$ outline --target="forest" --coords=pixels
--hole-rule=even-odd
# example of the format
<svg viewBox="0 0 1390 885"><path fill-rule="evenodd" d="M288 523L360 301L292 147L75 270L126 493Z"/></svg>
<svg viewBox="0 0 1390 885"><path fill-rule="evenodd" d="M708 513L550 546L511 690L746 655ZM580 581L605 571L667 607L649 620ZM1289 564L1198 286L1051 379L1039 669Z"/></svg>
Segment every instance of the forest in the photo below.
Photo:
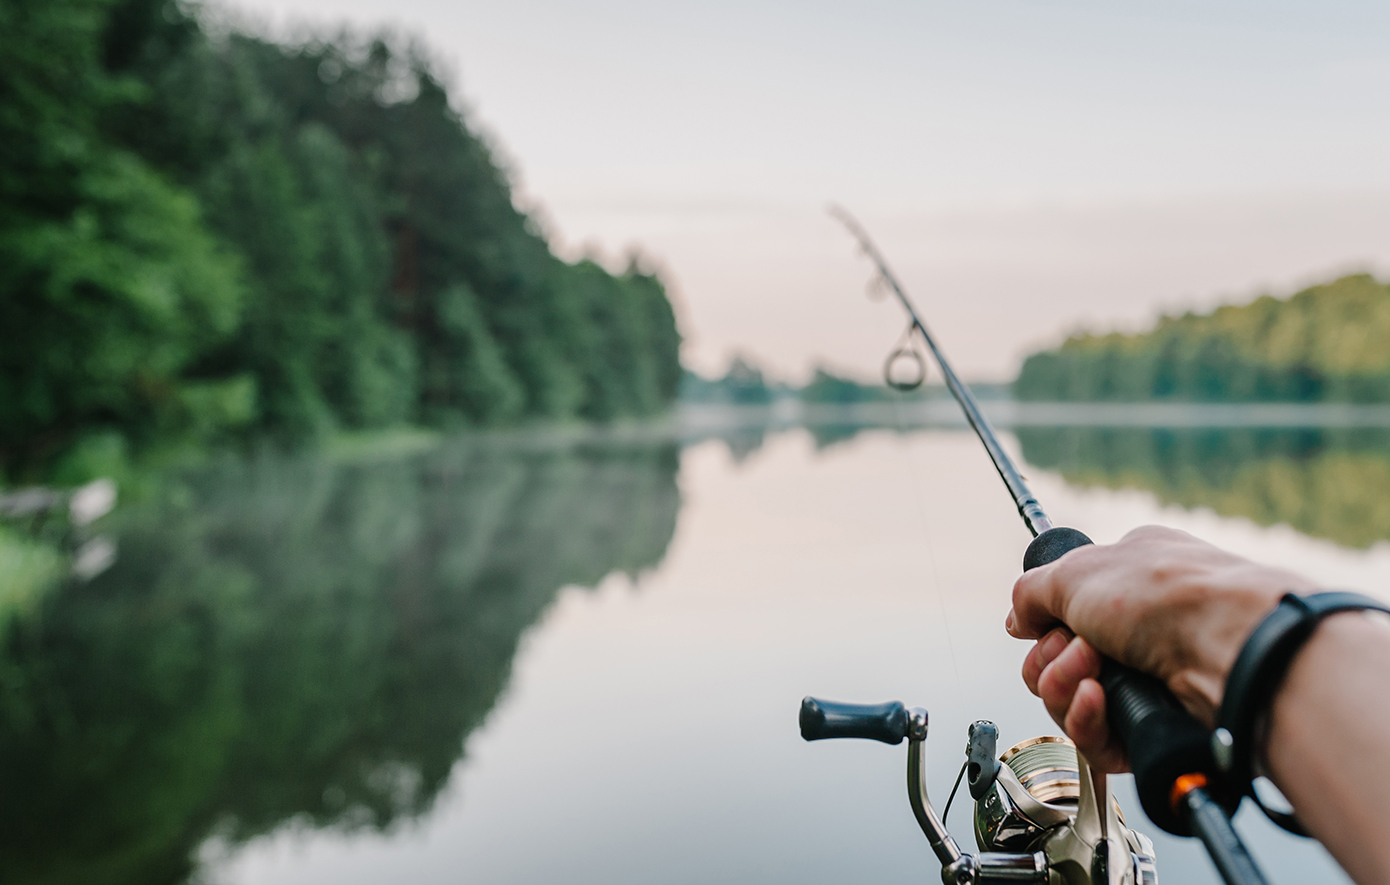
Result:
<svg viewBox="0 0 1390 885"><path fill-rule="evenodd" d="M265 439L292 446L337 432L408 425L450 428L557 419L605 420L658 413L674 399L681 379L675 314L654 268L635 255L618 274L589 259L570 263L555 256L535 220L516 207L506 169L452 101L440 70L422 46L386 33L367 37L347 33L290 45L206 24L196 8L162 0L8 0L0 10L0 320L0 479L78 481L136 453Z"/></svg>
<svg viewBox="0 0 1390 885"><path fill-rule="evenodd" d="M1246 305L1221 307L1213 312L1162 318L1153 330L1139 334L1074 335L1058 348L1029 355L1013 387L1015 397L1028 400L1177 401L1256 401L1390 403L1390 286L1367 275L1351 275L1281 299L1266 295Z"/></svg>

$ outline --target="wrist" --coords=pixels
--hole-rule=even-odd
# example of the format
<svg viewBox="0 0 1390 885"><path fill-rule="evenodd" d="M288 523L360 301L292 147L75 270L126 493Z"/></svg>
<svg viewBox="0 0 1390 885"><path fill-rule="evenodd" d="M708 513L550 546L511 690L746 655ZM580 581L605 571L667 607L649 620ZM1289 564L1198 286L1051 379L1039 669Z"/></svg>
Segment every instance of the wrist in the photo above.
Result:
<svg viewBox="0 0 1390 885"><path fill-rule="evenodd" d="M1314 712L1327 704L1329 686L1336 685L1337 693L1355 698L1356 692L1345 692L1349 680L1370 678L1374 681L1381 679L1385 668L1376 664L1386 662L1385 651L1390 645L1390 617L1378 611L1354 610L1336 613L1325 618L1291 662L1282 684L1270 701L1256 749L1263 770L1279 783L1282 774L1308 762L1299 758L1299 747L1316 743L1321 739L1314 737L1328 722Z"/></svg>
<svg viewBox="0 0 1390 885"><path fill-rule="evenodd" d="M1314 641L1320 634L1323 639L1332 631L1322 629L1328 619L1371 610L1390 612L1381 602L1356 593L1342 592L1320 592L1305 597L1290 593L1285 595L1275 610L1261 621L1242 648L1228 678L1224 697L1218 714L1213 746L1218 764L1229 778L1231 787L1242 793L1249 792L1251 780L1259 774L1269 719L1279 695L1283 694L1292 670L1315 649L1323 645Z"/></svg>
<svg viewBox="0 0 1390 885"><path fill-rule="evenodd" d="M1385 839L1379 809L1385 794L1384 735L1390 734L1390 704L1385 703L1385 673L1390 672L1390 619L1374 613L1344 613L1328 617L1313 634L1291 666L1268 711L1262 757L1267 774L1294 807L1305 825L1329 850L1357 882L1390 882L1390 842Z"/></svg>

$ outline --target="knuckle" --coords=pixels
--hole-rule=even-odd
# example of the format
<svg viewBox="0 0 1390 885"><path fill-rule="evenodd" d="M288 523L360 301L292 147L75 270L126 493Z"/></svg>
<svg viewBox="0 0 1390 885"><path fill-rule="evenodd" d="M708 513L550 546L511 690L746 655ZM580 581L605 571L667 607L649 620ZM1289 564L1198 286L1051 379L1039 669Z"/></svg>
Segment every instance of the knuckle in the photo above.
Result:
<svg viewBox="0 0 1390 885"><path fill-rule="evenodd" d="M1101 655L1093 646L1081 638L1077 638L1077 654L1079 662L1083 667L1089 677L1098 674L1101 664Z"/></svg>
<svg viewBox="0 0 1390 885"><path fill-rule="evenodd" d="M1159 527L1152 525L1143 525L1134 528L1127 532L1121 539L1121 543L1143 540L1152 536Z"/></svg>
<svg viewBox="0 0 1390 885"><path fill-rule="evenodd" d="M1166 526L1149 524L1134 528L1123 536L1120 543L1138 543L1169 540L1176 540L1186 534Z"/></svg>
<svg viewBox="0 0 1390 885"><path fill-rule="evenodd" d="M1037 583L1037 570L1025 572L1015 581L1012 591L1012 600L1016 608L1021 603L1026 601L1036 592L1034 588Z"/></svg>

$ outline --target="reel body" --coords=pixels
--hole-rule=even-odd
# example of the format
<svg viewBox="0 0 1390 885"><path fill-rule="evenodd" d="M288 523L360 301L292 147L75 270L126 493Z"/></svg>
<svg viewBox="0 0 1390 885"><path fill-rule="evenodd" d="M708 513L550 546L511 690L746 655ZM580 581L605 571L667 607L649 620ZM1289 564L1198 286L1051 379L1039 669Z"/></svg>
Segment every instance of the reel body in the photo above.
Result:
<svg viewBox="0 0 1390 885"><path fill-rule="evenodd" d="M965 769L975 804L973 818L978 855L963 853L929 802L925 778L926 711L896 703L869 705L838 704L807 697L801 705L801 731L804 739L861 738L896 744L908 739L908 792L914 815L942 866L942 880L949 885L984 885L988 883L1029 882L1052 885L1158 885L1152 843L1145 835L1129 829L1103 775L1095 776L1067 738L1047 736L1020 742L999 757L996 753L997 728L985 720L970 726Z"/></svg>
<svg viewBox="0 0 1390 885"><path fill-rule="evenodd" d="M1060 736L1042 736L1018 743L1001 756L999 772L992 786L974 803L974 826L977 845L982 852L1020 852L1043 851L1062 882L1091 882L1090 876L1078 877L1090 864L1077 863L1075 829L1080 811L1083 777L1094 786L1095 778L1082 775L1083 764L1072 741ZM1117 801L1106 788L1103 801L1114 830L1130 855L1134 876L1121 878L1139 885L1156 885L1157 877L1153 845L1148 837L1127 827ZM1101 803L1094 808L1099 818Z"/></svg>

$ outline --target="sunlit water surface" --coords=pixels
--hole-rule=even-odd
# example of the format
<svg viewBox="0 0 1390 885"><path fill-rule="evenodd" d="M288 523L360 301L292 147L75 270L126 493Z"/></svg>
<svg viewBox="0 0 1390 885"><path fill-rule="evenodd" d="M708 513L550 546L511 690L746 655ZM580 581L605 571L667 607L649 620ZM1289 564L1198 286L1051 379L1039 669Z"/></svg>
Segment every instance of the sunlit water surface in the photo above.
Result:
<svg viewBox="0 0 1390 885"><path fill-rule="evenodd" d="M1001 625L1027 535L974 437L955 431L865 432L836 439L795 430L764 439L623 450L510 451L337 468L254 468L209 497L240 542L204 533L200 557L240 558L246 600L314 596L276 612L273 625L251 625L233 685L243 729L219 759L183 773L193 793L180 837L150 853L192 851L191 877L221 883L679 883L936 882L939 870L909 811L904 788L905 749L866 742L802 743L795 716L802 695L869 701L897 699L930 709L930 791L942 803L959 766L967 724L982 717L999 723L1003 746L1056 729L1017 676L1027 646L1006 636ZM1382 590L1390 552L1371 515L1311 513L1290 501L1359 499L1386 474L1383 441L1298 443L1284 435L1087 438L1035 430L1021 437L1034 488L1057 522L1081 527L1101 543L1151 521L1183 528L1238 552L1317 576L1329 586ZM1247 809L1237 820L1274 882L1345 881L1317 845L1282 834ZM1128 817L1155 839L1161 882L1217 882L1201 849L1148 826L1124 777L1117 786ZM144 541L130 528L109 581L148 579L159 567L121 575ZM336 598L322 628L305 640L291 619L312 617L322 595ZM951 811L949 826L971 851L968 799ZM260 742L281 742L278 769L255 754ZM144 786L113 784L102 801L120 802L122 789L158 796ZM278 692L295 712L257 713ZM318 643L314 653L275 651L278 642ZM160 739L208 740L206 725ZM137 721L145 742L158 737L159 722Z"/></svg>

